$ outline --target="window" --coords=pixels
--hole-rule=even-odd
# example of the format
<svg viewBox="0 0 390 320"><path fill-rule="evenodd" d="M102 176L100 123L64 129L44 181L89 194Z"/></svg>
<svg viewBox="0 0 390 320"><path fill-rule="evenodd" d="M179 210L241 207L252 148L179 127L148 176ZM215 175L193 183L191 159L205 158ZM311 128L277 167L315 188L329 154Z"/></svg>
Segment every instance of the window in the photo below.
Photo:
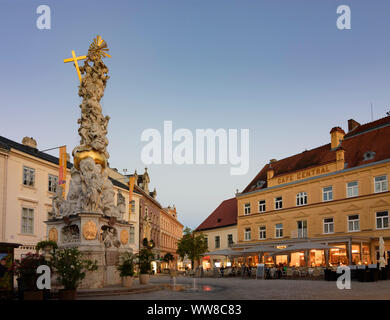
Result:
<svg viewBox="0 0 390 320"><path fill-rule="evenodd" d="M259 239L264 240L262 239L266 239L266 226L260 226L259 229Z"/></svg>
<svg viewBox="0 0 390 320"><path fill-rule="evenodd" d="M134 244L135 242L135 228L134 226L130 226L130 230L129 239L130 244Z"/></svg>
<svg viewBox="0 0 390 320"><path fill-rule="evenodd" d="M244 215L249 215L251 210L250 203L246 203L244 206Z"/></svg>
<svg viewBox="0 0 390 320"><path fill-rule="evenodd" d="M358 182L356 181L351 182L347 183L347 197L354 197L358 196Z"/></svg>
<svg viewBox="0 0 390 320"><path fill-rule="evenodd" d="M385 175L381 176L375 177L375 193L383 192L388 190L388 188L387 175Z"/></svg>
<svg viewBox="0 0 390 320"><path fill-rule="evenodd" d="M208 237L206 236L204 236L204 241L207 246L208 246Z"/></svg>
<svg viewBox="0 0 390 320"><path fill-rule="evenodd" d="M331 186L323 188L323 201L329 201L333 200L333 188L334 187Z"/></svg>
<svg viewBox="0 0 390 320"><path fill-rule="evenodd" d="M233 235L232 234L228 234L227 237L228 244L229 246L233 244Z"/></svg>
<svg viewBox="0 0 390 320"><path fill-rule="evenodd" d="M282 197L276 197L275 200L275 210L281 209L283 208Z"/></svg>
<svg viewBox="0 0 390 320"><path fill-rule="evenodd" d="M260 200L259 203L259 212L261 213L266 211L266 204L265 200Z"/></svg>
<svg viewBox="0 0 390 320"><path fill-rule="evenodd" d="M297 221L297 224L298 238L306 238L307 236L307 221L305 220L301 220L303 221Z"/></svg>
<svg viewBox="0 0 390 320"><path fill-rule="evenodd" d="M363 160L366 161L374 159L376 153L372 151L369 151L365 152L363 156Z"/></svg>
<svg viewBox="0 0 390 320"><path fill-rule="evenodd" d="M350 215L352 216L348 216L348 231L350 232L354 231L358 231L360 230L359 215Z"/></svg>
<svg viewBox="0 0 390 320"><path fill-rule="evenodd" d="M388 211L384 211L382 212L377 212L376 215L376 228L379 229L384 229L389 228L389 218Z"/></svg>
<svg viewBox="0 0 390 320"><path fill-rule="evenodd" d="M265 185L266 181L260 180L256 183L256 187L259 188L263 187Z"/></svg>
<svg viewBox="0 0 390 320"><path fill-rule="evenodd" d="M281 222L280 224L276 224L275 229L275 237L278 238L282 238L283 236L283 225Z"/></svg>
<svg viewBox="0 0 390 320"><path fill-rule="evenodd" d="M21 233L24 234L33 234L34 232L33 223L34 225L34 210L30 208L22 208L22 214Z"/></svg>
<svg viewBox="0 0 390 320"><path fill-rule="evenodd" d="M35 178L35 170L31 168L27 167L23 167L23 185L30 186L34 186Z"/></svg>
<svg viewBox="0 0 390 320"><path fill-rule="evenodd" d="M305 192L299 192L296 196L296 205L299 206L306 205L307 203L307 193Z"/></svg>
<svg viewBox="0 0 390 320"><path fill-rule="evenodd" d="M132 200L131 203L131 213L135 213L135 200Z"/></svg>
<svg viewBox="0 0 390 320"><path fill-rule="evenodd" d="M220 248L220 236L215 236L215 248Z"/></svg>
<svg viewBox="0 0 390 320"><path fill-rule="evenodd" d="M244 235L244 240L251 240L251 228L245 228Z"/></svg>
<svg viewBox="0 0 390 320"><path fill-rule="evenodd" d="M334 219L332 218L325 218L323 221L324 230L324 234L329 234L334 233Z"/></svg>
<svg viewBox="0 0 390 320"><path fill-rule="evenodd" d="M55 193L56 192L56 188L58 183L58 177L54 175L49 174L48 177L48 191L51 192Z"/></svg>

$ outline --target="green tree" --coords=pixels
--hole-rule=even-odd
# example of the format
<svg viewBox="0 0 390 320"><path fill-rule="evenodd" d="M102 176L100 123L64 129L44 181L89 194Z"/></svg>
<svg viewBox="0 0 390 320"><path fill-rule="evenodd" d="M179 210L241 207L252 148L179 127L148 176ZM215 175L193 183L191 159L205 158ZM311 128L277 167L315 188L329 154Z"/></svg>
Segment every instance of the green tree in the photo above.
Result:
<svg viewBox="0 0 390 320"><path fill-rule="evenodd" d="M177 253L184 261L186 255L191 261L192 270L194 267L194 262L199 261L202 255L208 251L208 248L205 236L201 233L196 233L189 228L187 226L184 230L184 234L182 238L178 242L178 246Z"/></svg>
<svg viewBox="0 0 390 320"><path fill-rule="evenodd" d="M171 261L172 263L174 260L174 256L170 253L166 253L162 259L162 261L167 263L169 267Z"/></svg>

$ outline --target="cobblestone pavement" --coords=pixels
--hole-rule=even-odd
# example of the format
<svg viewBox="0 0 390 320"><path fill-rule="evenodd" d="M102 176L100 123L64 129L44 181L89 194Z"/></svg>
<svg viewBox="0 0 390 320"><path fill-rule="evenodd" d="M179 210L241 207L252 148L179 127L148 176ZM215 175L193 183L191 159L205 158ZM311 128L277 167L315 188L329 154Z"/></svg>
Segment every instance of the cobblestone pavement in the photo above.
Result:
<svg viewBox="0 0 390 320"><path fill-rule="evenodd" d="M198 300L211 299L219 300L252 299L258 300L267 299L285 299L289 300L304 299L319 299L332 300L355 299L381 299L390 300L390 280L374 282L363 282L352 281L350 290L339 290L335 282L316 280L264 280L233 278L195 278L195 282L197 290L176 291L167 289L153 292L112 296L90 297L81 298L81 299L120 300L178 300L176 299L190 300L194 299ZM192 287L194 278L182 277L178 277L176 281L177 285L184 285L188 288ZM168 277L152 277L150 283L172 283L172 279ZM209 292L203 290L211 289Z"/></svg>

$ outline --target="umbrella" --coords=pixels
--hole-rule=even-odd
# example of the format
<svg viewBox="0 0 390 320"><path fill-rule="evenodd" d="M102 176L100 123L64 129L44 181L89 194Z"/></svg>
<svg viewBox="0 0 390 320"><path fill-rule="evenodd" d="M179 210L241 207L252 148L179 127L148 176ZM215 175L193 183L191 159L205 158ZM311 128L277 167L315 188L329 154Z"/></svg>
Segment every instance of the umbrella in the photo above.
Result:
<svg viewBox="0 0 390 320"><path fill-rule="evenodd" d="M386 264L385 257L385 253L384 240L382 236L380 237L379 238L379 252L380 256L379 263L379 267L380 269L384 268Z"/></svg>

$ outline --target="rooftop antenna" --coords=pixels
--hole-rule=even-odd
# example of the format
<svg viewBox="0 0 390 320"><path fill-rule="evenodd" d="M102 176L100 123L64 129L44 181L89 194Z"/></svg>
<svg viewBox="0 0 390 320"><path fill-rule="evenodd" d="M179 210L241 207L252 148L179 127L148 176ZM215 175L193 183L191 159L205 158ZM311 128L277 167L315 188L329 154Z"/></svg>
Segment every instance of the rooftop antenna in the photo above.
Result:
<svg viewBox="0 0 390 320"><path fill-rule="evenodd" d="M371 121L373 121L373 105L371 101Z"/></svg>

